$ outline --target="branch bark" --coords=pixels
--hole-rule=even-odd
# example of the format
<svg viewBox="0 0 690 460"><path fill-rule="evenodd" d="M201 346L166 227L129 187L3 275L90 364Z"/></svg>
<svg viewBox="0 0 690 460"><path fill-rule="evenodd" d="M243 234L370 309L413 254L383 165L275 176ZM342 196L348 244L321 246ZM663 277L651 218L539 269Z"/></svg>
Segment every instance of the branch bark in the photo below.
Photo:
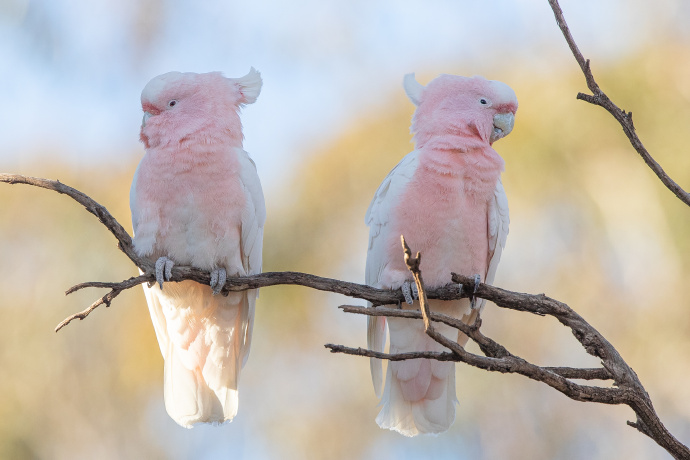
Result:
<svg viewBox="0 0 690 460"><path fill-rule="evenodd" d="M597 83L591 70L590 61L583 56L573 38L560 6L558 0L548 0L554 14L557 23L572 53L580 67L585 77L587 85L592 94L578 93L576 98L605 109L618 121L630 143L644 161L666 187L684 203L690 207L690 195L672 179L668 175L655 159L651 155L640 140L636 132L633 121L632 112L627 112L616 105L604 92Z"/></svg>
<svg viewBox="0 0 690 460"><path fill-rule="evenodd" d="M395 360L423 358L463 362L482 369L506 373L516 373L546 384L574 400L628 405L636 412L637 420L629 424L652 438L676 458L690 460L690 450L676 439L665 427L654 410L651 400L634 372L610 343L580 316L565 304L541 294L537 295L514 292L480 283L476 286L473 278L453 273L450 277L452 284L429 290L424 286L419 267L422 255L412 258L410 249L405 247L405 258L413 272L422 304L422 312L381 307L405 301L402 292L378 289L368 286L296 272L275 272L228 279L222 292L239 291L283 284L298 285L366 300L374 304L372 308L344 306L343 311L357 314L395 316L423 320L429 335L451 351L440 353L410 353L394 355L330 344L326 345L333 352ZM430 298L449 300L467 298L473 295L492 301L500 307L545 316L553 316L571 331L587 352L602 359L602 368L584 369L561 367L541 367L513 354L497 342L481 333L481 318L470 326L457 319L429 311L426 300ZM109 305L118 294L146 282L155 282L154 262L138 256L133 248L131 237L105 208L87 195L58 181L10 174L0 174L0 182L31 185L55 191L71 197L99 219L118 241L118 246L143 273L118 283L108 282L85 282L70 288L66 294L90 287L111 289L107 293L84 310L65 319L57 327L56 332L75 319L83 319L100 305ZM439 321L456 328L464 333L478 345L484 356L473 354L435 330L433 323ZM172 271L172 282L191 280L205 284L210 283L210 273L193 267L175 266ZM614 388L576 384L572 379L595 380L613 380Z"/></svg>

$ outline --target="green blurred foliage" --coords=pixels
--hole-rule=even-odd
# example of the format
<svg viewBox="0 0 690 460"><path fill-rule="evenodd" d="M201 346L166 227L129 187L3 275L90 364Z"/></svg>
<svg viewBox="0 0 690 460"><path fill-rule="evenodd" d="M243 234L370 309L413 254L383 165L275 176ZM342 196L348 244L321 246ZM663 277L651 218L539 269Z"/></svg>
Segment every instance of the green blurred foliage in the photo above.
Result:
<svg viewBox="0 0 690 460"><path fill-rule="evenodd" d="M662 449L624 423L634 416L629 409L572 402L544 386L517 376L493 374L457 365L459 413L450 432L436 438L407 439L374 425L377 410L366 359L330 355L321 345L330 342L365 347L365 320L340 313L335 306L354 301L297 287L263 288L258 305L252 354L242 376L239 416L225 427L178 428L164 413L162 398L162 361L140 289L122 294L109 309L101 308L55 335L51 330L62 318L90 304L99 294L88 290L65 298L62 294L70 285L89 280L120 280L136 274L134 268L116 248L115 240L96 220L68 198L30 187L1 185L0 190L0 360L0 458L421 458L588 458L663 458ZM690 340L690 301L685 293L690 274L690 210L662 186L633 151L615 121L601 109L574 99L585 83L572 64L567 70L549 73L498 70L485 76L509 82L519 96L520 104L514 133L494 146L506 160L504 180L511 206L511 232L495 284L523 292L544 292L569 304L608 338L640 376L670 430L686 442L690 440ZM265 238L264 270L294 270L362 282L367 241L364 213L377 186L392 167L413 148L408 128L413 109L396 83L389 105L353 120L338 137L316 149L283 184L264 184L269 208ZM670 44L632 56L614 66L593 65L601 85L620 106L632 111L640 135L652 154L681 185L690 185L690 156L683 142L690 120L690 52ZM544 365L598 365L555 320L504 311L489 304L484 314L484 332L529 360ZM19 173L56 178L83 191L104 205L129 229L128 189L135 165L104 165L97 170L60 165L57 151L50 161L23 166ZM443 70L467 75L472 69L457 68ZM424 84L434 75L419 76Z"/></svg>

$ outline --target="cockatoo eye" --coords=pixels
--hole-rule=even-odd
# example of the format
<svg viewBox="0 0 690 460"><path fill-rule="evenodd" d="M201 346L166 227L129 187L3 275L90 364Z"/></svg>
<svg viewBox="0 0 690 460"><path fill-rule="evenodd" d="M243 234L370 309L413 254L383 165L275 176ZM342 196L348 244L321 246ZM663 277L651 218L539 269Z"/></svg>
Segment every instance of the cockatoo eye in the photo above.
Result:
<svg viewBox="0 0 690 460"><path fill-rule="evenodd" d="M481 105L487 106L490 103L488 99L484 98L481 98L479 101Z"/></svg>
<svg viewBox="0 0 690 460"><path fill-rule="evenodd" d="M172 100L168 102L168 107L174 107L177 103L179 101L175 100Z"/></svg>

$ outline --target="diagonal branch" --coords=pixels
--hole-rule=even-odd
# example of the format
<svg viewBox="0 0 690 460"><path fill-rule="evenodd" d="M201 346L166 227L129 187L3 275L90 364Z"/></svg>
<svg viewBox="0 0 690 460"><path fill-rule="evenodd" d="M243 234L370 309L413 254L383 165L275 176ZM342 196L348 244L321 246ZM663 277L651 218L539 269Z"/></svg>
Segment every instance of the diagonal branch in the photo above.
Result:
<svg viewBox="0 0 690 460"><path fill-rule="evenodd" d="M88 287L107 288L111 291L93 303L86 309L70 316L58 324L56 332L75 319L83 319L99 306L104 305L109 306L111 301L123 291L147 282L155 281L154 262L138 255L135 251L132 242L132 238L124 228L109 212L106 208L82 192L64 184L59 181L13 174L0 173L0 182L29 185L55 191L68 196L83 206L92 214L114 235L118 242L118 248L145 274L118 283L108 282L87 282L76 285L66 291L66 295ZM397 303L405 299L401 292L382 290L364 285L337 280L299 272L267 272L252 276L228 278L222 292L226 294L232 291L240 291L278 285L299 285L318 290L327 291L367 300L374 305ZM175 265L172 270L171 282L190 280L206 285L210 284L210 273L194 267ZM467 296L457 285L448 285L432 291L428 294L435 299L450 300Z"/></svg>
<svg viewBox="0 0 690 460"><path fill-rule="evenodd" d="M276 272L228 279L223 292L238 291L282 284L299 285L370 301L376 308L347 307L343 310L364 314L423 318L429 335L451 351L445 353L420 355L411 354L389 355L335 345L327 345L332 351L394 360L420 358L461 361L478 368L505 373L517 373L546 384L575 400L613 404L626 404L635 411L638 420L628 423L652 438L676 458L690 459L690 450L676 439L665 427L654 410L651 400L634 372L605 338L567 305L545 296L513 292L480 283L476 286L473 278L452 274L453 284L426 290L419 269L421 254L412 259L410 249L405 247L406 261L416 272L415 279L421 299L422 311L409 311L379 307L404 301L401 291L381 290L368 286L296 272ZM558 367L540 367L512 354L504 347L480 332L481 320L469 326L458 320L429 311L427 298L450 300L470 297L472 295L492 301L500 307L545 316L553 316L571 331L587 352L602 359L603 369L578 369ZM83 319L100 305L109 306L114 298L123 291L155 279L152 262L135 254L130 236L105 208L83 193L57 181L0 173L0 182L27 184L53 190L71 197L99 219L118 240L118 246L144 274L118 283L102 282L85 282L70 288L66 294L88 287L107 288L111 290L84 310L65 319L55 330L59 330L74 319ZM441 321L461 331L478 344L485 357L467 352L463 347L436 331L431 322ZM172 271L172 282L191 280L205 284L210 282L210 273L193 267L175 266ZM577 384L570 379L612 379L617 387L609 388Z"/></svg>
<svg viewBox="0 0 690 460"><path fill-rule="evenodd" d="M669 176L647 150L637 135L633 122L632 113L621 109L601 90L592 73L589 60L585 59L574 40L567 24L558 0L548 0L555 16L556 21L564 36L567 43L570 48L584 75L588 86L592 94L578 93L577 98L591 104L600 106L606 110L618 121L633 147L648 166L657 176L665 186L687 205L690 206L690 194L681 187L673 180Z"/></svg>
<svg viewBox="0 0 690 460"><path fill-rule="evenodd" d="M523 362L530 367L535 366L509 352L501 345L481 333L478 327L466 324L460 320L440 313L430 312L427 315L430 321L444 323L461 331L477 343L486 357L472 354L463 350L460 356L456 354L454 360L475 365L464 358L471 355L473 362L481 363L481 368L500 371L506 367L495 369L496 362L487 358L493 358L506 359L506 362L514 358L517 359L509 367L519 373L517 364ZM340 307L345 312L373 316L381 316L414 319L424 319L423 313L417 310L407 310L381 307L371 308L345 305ZM559 367L543 367L541 368L570 379L583 379L590 380L594 379L605 380L613 379L612 374L605 368L586 369ZM396 360L420 358L441 359L434 356L434 352L417 352L406 358L400 358L398 354L388 356L395 356ZM333 351L333 345L326 346ZM442 360L449 360L443 354Z"/></svg>
<svg viewBox="0 0 690 460"><path fill-rule="evenodd" d="M475 279L453 273L452 281L463 285L462 293L474 292L476 296L494 302L498 307L531 313L542 316L553 316L562 324L569 328L586 351L602 360L602 368L592 369L580 369L537 366L511 353L505 347L480 333L481 320L469 325L457 319L429 311L426 293L420 269L421 253L412 258L410 249L402 238L406 264L413 274L419 293L420 311L403 310L381 307L369 308L350 306L342 306L345 312L375 316L388 316L424 320L426 334L451 351L440 353L425 352L421 353L388 354L330 344L326 345L332 352L394 360L415 359L422 358L462 362L485 370L506 373L515 373L546 384L574 400L610 404L623 404L632 408L637 417L636 421L627 423L650 437L677 459L690 459L690 449L671 434L658 417L648 394L636 374L613 346L594 328L567 305L541 294L537 295L513 292L481 283L475 285ZM436 331L432 322L442 322L461 331L478 344L485 357L468 352L458 343L449 339ZM571 379L612 379L614 387L605 387L577 384Z"/></svg>
<svg viewBox="0 0 690 460"><path fill-rule="evenodd" d="M411 250L401 235L405 263L412 274L418 289L421 314L423 319L426 333L435 341L449 349L457 356L458 360L482 369L504 373L518 373L534 380L540 381L561 392L572 399L580 401L590 401L611 404L620 404L622 401L617 389L579 385L555 373L546 370L510 353L506 348L485 336L479 330L482 321L477 319L473 325L468 325L459 320L443 315L430 313L420 266L421 260L421 255L418 251L415 258L411 257ZM482 351L486 356L482 357L466 351L463 346L439 333L433 326L432 321L439 320L460 330L477 343ZM473 291L478 295L478 287Z"/></svg>
<svg viewBox="0 0 690 460"><path fill-rule="evenodd" d="M86 285L99 285L93 287L107 287L111 289L109 292L82 311L69 316L58 324L55 329L55 333L75 319L83 320L85 318L100 305L110 306L113 299L125 290L142 284L148 280L149 275L142 275L138 277L129 279L119 283L83 283L67 290L66 295L77 291Z"/></svg>
<svg viewBox="0 0 690 460"><path fill-rule="evenodd" d="M99 220L115 237L118 241L118 248L138 267L145 272L152 270L153 264L145 259L138 256L134 250L131 237L118 221L112 216L106 208L98 203L90 197L82 192L64 184L57 180L53 180L13 174L0 173L0 182L4 182L10 184L21 184L30 185L55 191L70 197L86 208L87 211L96 216Z"/></svg>
<svg viewBox="0 0 690 460"><path fill-rule="evenodd" d="M449 352L414 352L390 354L362 348L354 348L333 344L326 344L325 347L329 349L333 353L341 353L356 356L375 358L393 361L400 361L412 359L432 359L440 361L452 361L459 362L457 355ZM569 379L596 380L606 380L610 379L610 375L606 369L600 368L581 368L559 367L543 367L543 369Z"/></svg>

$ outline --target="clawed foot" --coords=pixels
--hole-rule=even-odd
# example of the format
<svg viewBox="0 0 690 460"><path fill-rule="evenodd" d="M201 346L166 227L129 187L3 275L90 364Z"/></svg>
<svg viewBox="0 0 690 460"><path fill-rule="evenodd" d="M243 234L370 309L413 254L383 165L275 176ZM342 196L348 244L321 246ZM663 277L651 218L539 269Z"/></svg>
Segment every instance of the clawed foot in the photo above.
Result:
<svg viewBox="0 0 690 460"><path fill-rule="evenodd" d="M478 289L479 285L481 281L481 277L479 274L475 274L474 277L474 285L473 294L471 298L470 304L473 311L477 308L477 304L476 297L475 295Z"/></svg>
<svg viewBox="0 0 690 460"><path fill-rule="evenodd" d="M214 296L220 293L226 282L227 276L226 270L223 267L218 269L214 269L211 273L210 288L211 286Z"/></svg>
<svg viewBox="0 0 690 460"><path fill-rule="evenodd" d="M155 271L156 281L159 285L162 291L164 281L170 281L172 274L172 269L175 263L170 259L164 256L162 257L158 258L155 264Z"/></svg>
<svg viewBox="0 0 690 460"><path fill-rule="evenodd" d="M418 289L415 283L408 281L404 281L401 287L402 292L404 297L407 304L412 305L414 301L419 299Z"/></svg>

